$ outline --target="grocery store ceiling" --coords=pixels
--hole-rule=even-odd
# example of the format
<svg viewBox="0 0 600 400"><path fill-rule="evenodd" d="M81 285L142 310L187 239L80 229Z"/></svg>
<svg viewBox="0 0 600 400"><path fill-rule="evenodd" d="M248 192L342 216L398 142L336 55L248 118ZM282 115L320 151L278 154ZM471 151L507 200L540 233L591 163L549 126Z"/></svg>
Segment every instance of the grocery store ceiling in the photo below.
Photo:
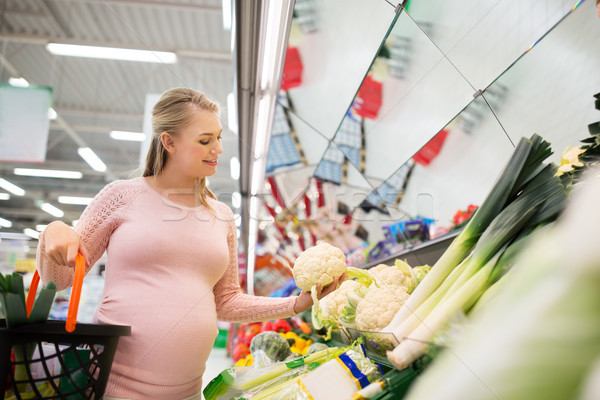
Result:
<svg viewBox="0 0 600 400"><path fill-rule="evenodd" d="M52 104L58 115L57 119L51 121L45 162L40 164L0 162L0 177L26 190L25 197L13 196L8 200L0 201L0 216L14 224L11 228L3 227L2 231L19 232L56 219L39 208L40 201L48 202L65 211L64 221L77 219L83 206L60 204L57 196L93 196L108 182L116 178L126 178L138 172L141 142L114 140L108 135L112 130L142 132L147 94L159 94L170 88L180 86L198 88L221 105L225 131L223 143L224 151L217 174L209 180L215 191L234 191L238 183L230 177L229 159L237 154L237 139L227 128L227 95L233 91L233 71L230 30L224 29L222 0L123 0L1 0L0 7L0 82L7 82L10 77L23 77L32 85L52 87ZM45 47L50 42L176 52L178 63L170 64L107 60L53 55ZM83 178L75 180L31 178L14 174L14 167L58 169L83 172ZM107 166L107 172L96 172L78 155L77 148L86 146L91 148Z"/></svg>

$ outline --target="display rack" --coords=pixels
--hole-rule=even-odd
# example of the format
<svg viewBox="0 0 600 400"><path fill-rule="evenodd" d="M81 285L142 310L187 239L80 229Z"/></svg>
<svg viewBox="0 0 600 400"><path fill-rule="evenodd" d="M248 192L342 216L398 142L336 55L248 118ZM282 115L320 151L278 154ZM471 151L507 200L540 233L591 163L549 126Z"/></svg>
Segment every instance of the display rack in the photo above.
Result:
<svg viewBox="0 0 600 400"><path fill-rule="evenodd" d="M449 246L454 239L460 232L460 230L456 230L428 241L410 246L397 253L392 254L384 258L378 259L372 262L365 264L362 268L368 269L379 264L393 264L394 260L399 259L405 260L409 265L414 266L429 264L427 265L433 266L435 263Z"/></svg>

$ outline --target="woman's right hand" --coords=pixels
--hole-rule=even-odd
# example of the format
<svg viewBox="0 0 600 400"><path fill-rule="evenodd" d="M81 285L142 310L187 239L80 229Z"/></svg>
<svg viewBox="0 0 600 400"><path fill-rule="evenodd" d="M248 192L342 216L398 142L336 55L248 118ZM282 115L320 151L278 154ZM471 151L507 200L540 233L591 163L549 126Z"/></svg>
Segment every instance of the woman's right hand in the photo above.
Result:
<svg viewBox="0 0 600 400"><path fill-rule="evenodd" d="M55 221L48 225L44 231L45 251L47 257L53 262L60 265L67 265L74 268L77 253L81 251L87 261L88 259L80 237L70 226L61 221Z"/></svg>

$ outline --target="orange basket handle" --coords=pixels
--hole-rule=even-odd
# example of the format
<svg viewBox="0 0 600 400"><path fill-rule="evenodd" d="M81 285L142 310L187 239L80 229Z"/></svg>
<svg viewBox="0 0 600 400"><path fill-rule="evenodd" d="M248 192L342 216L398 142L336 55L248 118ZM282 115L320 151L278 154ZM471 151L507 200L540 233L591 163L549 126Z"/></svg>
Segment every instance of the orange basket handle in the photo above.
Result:
<svg viewBox="0 0 600 400"><path fill-rule="evenodd" d="M73 332L76 326L76 322L82 287L84 275L85 275L85 257L79 252L76 257L76 263L73 283L65 327L66 332ZM33 307L36 292L39 284L40 278L38 271L36 270L30 286L26 302L27 316L29 316Z"/></svg>
<svg viewBox="0 0 600 400"><path fill-rule="evenodd" d="M38 271L36 270L33 277L29 290L26 302L27 317L28 319L30 315L32 310L35 298L35 294L36 294L40 279L40 277Z"/></svg>
<svg viewBox="0 0 600 400"><path fill-rule="evenodd" d="M74 278L70 299L65 328L67 332L73 332L75 328L83 281L85 274L85 257L79 252L76 257L76 262Z"/></svg>

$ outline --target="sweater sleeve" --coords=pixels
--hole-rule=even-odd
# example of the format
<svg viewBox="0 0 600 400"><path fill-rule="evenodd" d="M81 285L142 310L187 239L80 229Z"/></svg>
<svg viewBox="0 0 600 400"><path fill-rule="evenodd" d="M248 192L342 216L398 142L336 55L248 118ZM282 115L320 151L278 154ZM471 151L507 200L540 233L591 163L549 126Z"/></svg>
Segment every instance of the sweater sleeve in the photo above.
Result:
<svg viewBox="0 0 600 400"><path fill-rule="evenodd" d="M228 231L227 239L229 252L229 259L226 271L213 288L218 320L232 322L252 322L291 317L297 314L293 311L297 296L285 298L275 298L249 295L243 293L239 284L237 236L235 227L233 214L227 206L225 214L227 219Z"/></svg>
<svg viewBox="0 0 600 400"><path fill-rule="evenodd" d="M107 247L111 234L118 225L118 214L130 197L128 194L131 190L124 188L124 181L115 181L104 187L86 208L83 212L76 226L75 230L81 239L88 256L86 274L102 255ZM68 266L56 264L47 257L45 250L45 243L46 239L45 232L40 235L37 253L37 265L41 279L45 283L52 281L57 285L57 289L61 290L71 286L73 281L74 269Z"/></svg>

